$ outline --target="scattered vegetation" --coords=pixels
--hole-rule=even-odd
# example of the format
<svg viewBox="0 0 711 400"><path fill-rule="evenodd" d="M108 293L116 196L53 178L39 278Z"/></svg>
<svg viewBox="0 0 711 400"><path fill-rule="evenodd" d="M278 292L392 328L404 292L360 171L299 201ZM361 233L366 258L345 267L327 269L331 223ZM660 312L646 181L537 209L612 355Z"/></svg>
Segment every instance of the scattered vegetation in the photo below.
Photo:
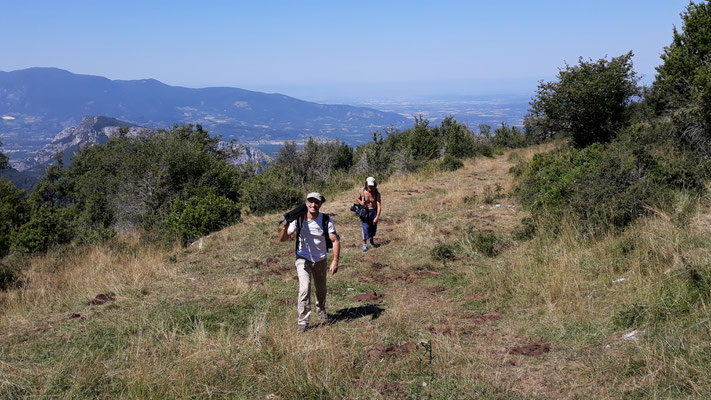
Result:
<svg viewBox="0 0 711 400"><path fill-rule="evenodd" d="M708 304L711 293L711 205L706 188L709 182L708 57L711 32L711 6L689 3L651 89L639 90L630 53L607 60L582 60L561 70L556 81L540 84L524 129L481 126L477 135L450 118L433 128L420 116L410 130L375 132L372 142L354 149L340 142L307 141L302 151L287 143L272 165L233 167L202 128L178 127L142 139L118 138L109 144L84 149L71 166L53 165L30 196L0 181L0 252L12 252L0 262L0 392L4 397L269 398L709 398L711 385ZM300 202L307 187L323 191L338 202L350 203L352 190L376 170L389 204L378 237L382 244L363 255L358 245L358 224L344 216L338 219L347 266L329 281L329 311L333 321L296 336L290 246L277 250L272 212ZM183 243L220 228L201 248L166 247L130 234L114 236L109 232L130 227L141 234L166 232ZM96 295L109 293L117 304L89 305ZM353 303L355 294L369 293L373 304ZM502 150L547 142L499 156ZM95 245L60 245L70 241Z"/></svg>

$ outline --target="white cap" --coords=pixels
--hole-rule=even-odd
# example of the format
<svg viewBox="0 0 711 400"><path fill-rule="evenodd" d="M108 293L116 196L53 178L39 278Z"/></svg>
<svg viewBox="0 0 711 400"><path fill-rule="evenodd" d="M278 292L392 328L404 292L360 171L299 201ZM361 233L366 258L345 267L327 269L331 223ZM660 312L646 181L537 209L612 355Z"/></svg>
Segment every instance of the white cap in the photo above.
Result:
<svg viewBox="0 0 711 400"><path fill-rule="evenodd" d="M310 192L306 197L307 201L310 198L318 199L321 203L327 202L324 196L317 192Z"/></svg>
<svg viewBox="0 0 711 400"><path fill-rule="evenodd" d="M368 186L377 186L377 184L375 178L371 176L366 179L366 182Z"/></svg>

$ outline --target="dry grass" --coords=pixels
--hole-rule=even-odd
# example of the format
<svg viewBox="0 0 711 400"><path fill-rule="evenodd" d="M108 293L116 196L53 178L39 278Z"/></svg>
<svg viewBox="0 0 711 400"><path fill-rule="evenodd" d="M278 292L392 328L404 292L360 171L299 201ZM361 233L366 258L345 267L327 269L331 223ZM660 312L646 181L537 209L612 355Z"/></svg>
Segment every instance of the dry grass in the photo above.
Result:
<svg viewBox="0 0 711 400"><path fill-rule="evenodd" d="M615 325L614 316L631 304L653 304L661 284L688 266L709 264L709 211L701 206L689 230L674 223L676 217L644 219L626 231L593 241L583 239L570 225L557 238L541 237L518 243L509 235L524 215L508 195L513 185L508 168L546 146L488 159L468 160L460 171L394 177L381 185L384 212L376 240L383 245L364 254L360 250L360 226L348 209L358 188L327 201L322 211L333 215L342 238L341 272L329 278L328 311L343 318L330 325L315 323L307 333L297 335L292 243L278 243L274 216L253 217L204 239L201 246L169 251L142 247L131 237L122 245L103 246L31 259L21 289L0 293L0 395L4 398L38 397L87 398L267 398L280 399L335 398L620 398L702 397L708 393L709 375L701 366L703 361L659 344L672 335L681 336L686 347L704 352L704 332L711 327L708 319L693 331L685 328L643 335L636 341L620 339L629 329ZM472 230L490 232L500 239L500 255L492 258L464 248L466 233ZM459 246L454 260L433 260L430 251L440 244ZM550 351L530 356L510 354L512 347L548 344ZM370 291L385 295L380 303L367 305L353 300L354 295ZM378 357L373 350L408 343L405 354ZM98 306L86 305L94 295L113 292L117 301ZM489 205L481 200L485 190L500 185L502 195ZM705 313L705 306L688 318Z"/></svg>

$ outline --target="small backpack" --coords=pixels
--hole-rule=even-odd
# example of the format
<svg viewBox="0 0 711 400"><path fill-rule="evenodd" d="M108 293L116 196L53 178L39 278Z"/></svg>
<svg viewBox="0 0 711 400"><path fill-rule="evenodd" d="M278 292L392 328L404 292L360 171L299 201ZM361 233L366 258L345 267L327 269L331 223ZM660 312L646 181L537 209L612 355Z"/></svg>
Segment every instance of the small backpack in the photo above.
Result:
<svg viewBox="0 0 711 400"><path fill-rule="evenodd" d="M333 244L329 234L328 229L329 215L321 212L322 218L322 230L323 230L326 243L326 249L327 251L333 247ZM295 252L298 252L299 238L304 219L304 215L296 219L296 231Z"/></svg>

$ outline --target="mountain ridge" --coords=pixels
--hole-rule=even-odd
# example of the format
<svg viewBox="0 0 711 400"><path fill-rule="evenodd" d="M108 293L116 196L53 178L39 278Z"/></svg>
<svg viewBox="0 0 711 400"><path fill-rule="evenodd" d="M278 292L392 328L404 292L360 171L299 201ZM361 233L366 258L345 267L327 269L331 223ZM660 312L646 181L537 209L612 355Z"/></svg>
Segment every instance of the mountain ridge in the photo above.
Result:
<svg viewBox="0 0 711 400"><path fill-rule="evenodd" d="M277 93L265 93L229 87L190 88L168 85L154 79L130 80L112 80L101 76L76 74L62 69L49 67L35 67L7 72L0 71L0 135L4 137L5 147L37 149L48 142L54 133L80 123L84 115L109 115L118 119L153 129L185 123L200 124L213 134L219 134L228 139L236 139L242 144L266 139L279 141L298 140L311 136L342 140L351 144L366 143L374 130L390 127L403 128L410 125L410 120L401 115L363 107L314 103Z"/></svg>

